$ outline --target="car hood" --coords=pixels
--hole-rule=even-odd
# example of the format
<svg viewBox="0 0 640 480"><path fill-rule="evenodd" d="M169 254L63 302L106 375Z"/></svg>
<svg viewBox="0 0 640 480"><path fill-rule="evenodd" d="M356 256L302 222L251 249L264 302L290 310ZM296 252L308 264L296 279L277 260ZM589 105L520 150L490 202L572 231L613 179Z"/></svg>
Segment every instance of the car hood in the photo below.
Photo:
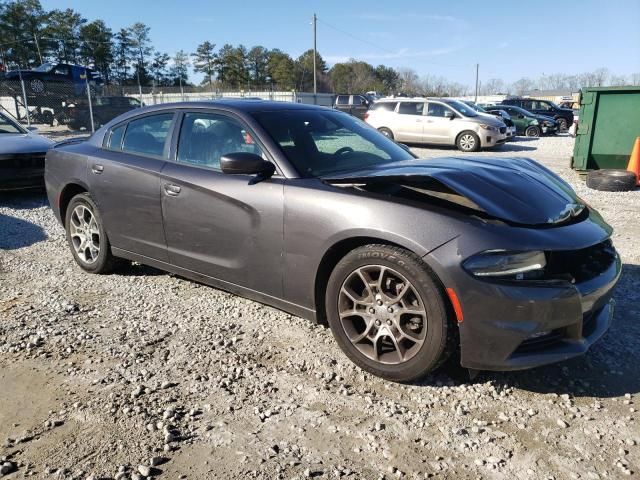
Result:
<svg viewBox="0 0 640 480"><path fill-rule="evenodd" d="M541 115L536 115L535 118L540 121L548 121L554 123L556 123L555 119L551 116Z"/></svg>
<svg viewBox="0 0 640 480"><path fill-rule="evenodd" d="M357 185L394 184L417 190L424 194L482 212L492 217L512 223L526 225L546 225L563 223L580 214L585 206L569 185L553 172L532 160L525 158L449 157L432 160L410 160L395 162L366 169L322 177L324 182L338 186Z"/></svg>
<svg viewBox="0 0 640 480"><path fill-rule="evenodd" d="M23 134L0 133L0 155L16 154L45 152L52 146L54 142L46 138L36 134L31 133Z"/></svg>

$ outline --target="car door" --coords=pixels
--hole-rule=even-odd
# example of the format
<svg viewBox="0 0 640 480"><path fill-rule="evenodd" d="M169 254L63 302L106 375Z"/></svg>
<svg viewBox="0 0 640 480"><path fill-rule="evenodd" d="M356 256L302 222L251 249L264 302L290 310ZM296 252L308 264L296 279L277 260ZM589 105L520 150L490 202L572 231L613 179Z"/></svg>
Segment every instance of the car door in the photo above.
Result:
<svg viewBox="0 0 640 480"><path fill-rule="evenodd" d="M368 102L366 98L361 95L352 95L351 106L351 114L359 119L363 119L368 109Z"/></svg>
<svg viewBox="0 0 640 480"><path fill-rule="evenodd" d="M505 106L504 108L510 116L516 128L517 133L524 133L525 129L529 125L530 119L525 116L522 111L519 111L510 107L511 106Z"/></svg>
<svg viewBox="0 0 640 480"><path fill-rule="evenodd" d="M250 129L237 118L221 111L184 111L177 131L172 154L176 161L168 162L162 172L162 211L170 261L177 266L236 285L257 290L275 296L282 296L283 197L284 179L278 175L256 183L252 183L253 176L223 174L220 169L220 157L225 154L241 151L254 153L269 158Z"/></svg>
<svg viewBox="0 0 640 480"><path fill-rule="evenodd" d="M441 103L437 102L429 101L427 107L426 118L423 129L425 142L437 144L451 144L455 142L455 137L452 141L452 135L451 131L455 124L457 115L448 107ZM453 114L454 118L449 118L444 115L448 111Z"/></svg>
<svg viewBox="0 0 640 480"><path fill-rule="evenodd" d="M399 141L412 142L424 142L423 127L424 118L423 114L425 105L424 102L412 101L400 101L394 123L393 130L395 139Z"/></svg>
<svg viewBox="0 0 640 480"><path fill-rule="evenodd" d="M171 111L140 116L116 126L107 133L103 147L89 158L89 189L98 206L112 246L165 262L168 260L164 230L162 225L160 173L168 156L170 141L170 133L173 127L175 112Z"/></svg>

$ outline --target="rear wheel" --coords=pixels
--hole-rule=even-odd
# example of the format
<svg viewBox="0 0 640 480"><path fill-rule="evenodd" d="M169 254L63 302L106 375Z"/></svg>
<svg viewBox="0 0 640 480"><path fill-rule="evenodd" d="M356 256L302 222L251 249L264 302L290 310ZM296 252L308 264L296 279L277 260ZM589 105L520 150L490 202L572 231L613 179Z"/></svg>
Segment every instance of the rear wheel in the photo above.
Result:
<svg viewBox="0 0 640 480"><path fill-rule="evenodd" d="M393 381L406 382L420 378L439 366L446 358L447 347L454 343L447 338L453 333L449 322L442 288L419 257L403 249L384 245L368 245L356 249L345 256L336 266L329 279L326 298L326 309L328 321L337 343L343 351L356 365L377 376Z"/></svg>
<svg viewBox="0 0 640 480"><path fill-rule="evenodd" d="M91 273L109 273L114 267L117 261L111 252L109 241L96 205L89 194L85 192L77 195L72 198L66 210L65 226L67 235L67 240L75 260L82 269Z"/></svg>
<svg viewBox="0 0 640 480"><path fill-rule="evenodd" d="M526 128L525 133L526 137L538 137L541 135L541 131L539 127L534 125L535 126L530 126Z"/></svg>
<svg viewBox="0 0 640 480"><path fill-rule="evenodd" d="M378 131L388 138L392 140L394 139L394 136L391 130L385 127L382 127L378 129Z"/></svg>
<svg viewBox="0 0 640 480"><path fill-rule="evenodd" d="M558 130L561 131L566 131L568 128L568 123L566 119L561 117L556 120L558 124Z"/></svg>
<svg viewBox="0 0 640 480"><path fill-rule="evenodd" d="M480 148L480 140L477 134L471 131L465 131L460 134L457 139L456 144L457 148L462 151L469 152L477 152Z"/></svg>

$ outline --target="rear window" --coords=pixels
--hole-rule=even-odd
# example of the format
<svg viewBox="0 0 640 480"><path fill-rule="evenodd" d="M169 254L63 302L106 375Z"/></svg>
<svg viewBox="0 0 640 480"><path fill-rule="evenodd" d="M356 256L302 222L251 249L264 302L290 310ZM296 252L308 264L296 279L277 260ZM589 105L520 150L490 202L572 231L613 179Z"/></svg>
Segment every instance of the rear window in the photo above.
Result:
<svg viewBox="0 0 640 480"><path fill-rule="evenodd" d="M371 110L391 111L395 111L398 102L379 102L374 104L371 108Z"/></svg>
<svg viewBox="0 0 640 480"><path fill-rule="evenodd" d="M168 135L173 117L173 113L167 114L153 115L130 121L125 135L122 149L128 152L147 155L158 156L162 156L166 139Z"/></svg>
<svg viewBox="0 0 640 480"><path fill-rule="evenodd" d="M347 95L340 95L337 97L336 104L339 105L349 105L349 96Z"/></svg>
<svg viewBox="0 0 640 480"><path fill-rule="evenodd" d="M122 145L122 140L126 127L126 123L120 126L113 129L111 133L107 147L113 149L120 150Z"/></svg>

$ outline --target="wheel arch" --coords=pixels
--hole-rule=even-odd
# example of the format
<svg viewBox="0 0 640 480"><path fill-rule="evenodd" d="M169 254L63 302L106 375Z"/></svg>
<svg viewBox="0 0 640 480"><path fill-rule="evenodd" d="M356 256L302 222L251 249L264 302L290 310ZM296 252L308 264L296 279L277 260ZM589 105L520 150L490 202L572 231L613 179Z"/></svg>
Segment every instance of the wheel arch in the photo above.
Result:
<svg viewBox="0 0 640 480"><path fill-rule="evenodd" d="M64 224L66 216L66 212L69 204L72 198L79 194L88 192L88 188L80 182L73 182L67 184L61 191L58 198L58 207L60 214L60 218L63 224Z"/></svg>
<svg viewBox="0 0 640 480"><path fill-rule="evenodd" d="M340 240L326 250L316 270L316 274L314 284L314 301L316 313L316 320L318 324L327 325L325 302L326 288L323 288L327 283L332 272L340 260L351 251L359 247L371 244L382 244L402 248L414 253L416 253L412 248L384 238L373 236L356 236Z"/></svg>

